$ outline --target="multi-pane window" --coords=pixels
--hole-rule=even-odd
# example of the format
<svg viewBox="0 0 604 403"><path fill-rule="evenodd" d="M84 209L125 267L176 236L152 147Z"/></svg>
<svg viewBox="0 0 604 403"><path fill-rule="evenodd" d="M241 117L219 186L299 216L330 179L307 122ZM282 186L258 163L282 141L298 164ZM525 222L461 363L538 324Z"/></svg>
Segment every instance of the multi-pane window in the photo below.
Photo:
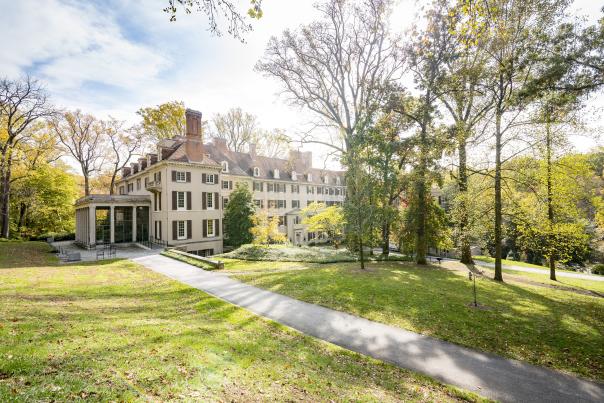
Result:
<svg viewBox="0 0 604 403"><path fill-rule="evenodd" d="M277 206L277 201L275 200L268 200L268 207L269 209L274 208L278 207Z"/></svg>
<svg viewBox="0 0 604 403"><path fill-rule="evenodd" d="M286 191L286 184L284 183L275 183L275 191L277 192L281 192L285 193Z"/></svg>
<svg viewBox="0 0 604 403"><path fill-rule="evenodd" d="M264 200L259 199L255 199L254 202L255 206L259 208L263 208L264 206Z"/></svg>
<svg viewBox="0 0 604 403"><path fill-rule="evenodd" d="M318 186L317 189L317 194L321 194L325 193L323 191L323 187Z"/></svg>
<svg viewBox="0 0 604 403"><path fill-rule="evenodd" d="M260 175L260 169L258 167L254 167L253 172L254 177L259 177Z"/></svg>
<svg viewBox="0 0 604 403"><path fill-rule="evenodd" d="M299 216L294 216L293 223L297 225L298 223L299 225L301 221Z"/></svg>
<svg viewBox="0 0 604 403"><path fill-rule="evenodd" d="M279 216L279 225L282 226L286 225L286 217L284 216Z"/></svg>
<svg viewBox="0 0 604 403"><path fill-rule="evenodd" d="M307 194L314 194L314 186L307 186Z"/></svg>
<svg viewBox="0 0 604 403"><path fill-rule="evenodd" d="M136 189L139 190L141 189L141 180L139 177L136 182Z"/></svg>
<svg viewBox="0 0 604 403"><path fill-rule="evenodd" d="M222 188L225 189L229 189L229 182L224 180L222 182Z"/></svg>
<svg viewBox="0 0 604 403"><path fill-rule="evenodd" d="M177 209L185 209L185 192L180 191L178 192L177 193Z"/></svg>
<svg viewBox="0 0 604 403"><path fill-rule="evenodd" d="M299 193L299 185L291 185L291 192L294 193Z"/></svg>
<svg viewBox="0 0 604 403"><path fill-rule="evenodd" d="M280 200L276 201L278 202L277 204L278 208L286 208L286 200Z"/></svg>
<svg viewBox="0 0 604 403"><path fill-rule="evenodd" d="M228 198L224 197L223 200L223 208L226 208L228 204L229 200Z"/></svg>
<svg viewBox="0 0 604 403"><path fill-rule="evenodd" d="M128 185L127 183L127 189L128 193L133 191L134 189L134 185L133 183L129 183Z"/></svg>
<svg viewBox="0 0 604 403"><path fill-rule="evenodd" d="M274 183L267 183L267 191L270 192L274 192Z"/></svg>
<svg viewBox="0 0 604 403"><path fill-rule="evenodd" d="M186 173L183 171L176 171L175 178L176 178L176 182L186 182Z"/></svg>
<svg viewBox="0 0 604 403"><path fill-rule="evenodd" d="M185 221L177 221L177 235L178 239L186 239L186 228Z"/></svg>
<svg viewBox="0 0 604 403"><path fill-rule="evenodd" d="M228 172L229 170L228 166L228 162L227 161L223 161L221 162L222 168L222 172Z"/></svg>
<svg viewBox="0 0 604 403"><path fill-rule="evenodd" d="M209 184L215 184L216 182L217 175L209 174L211 175L207 175L206 179L206 183Z"/></svg>
<svg viewBox="0 0 604 403"><path fill-rule="evenodd" d="M206 203L208 209L210 209L214 208L214 202L213 198L214 194L212 193L207 193L206 200L207 200Z"/></svg>
<svg viewBox="0 0 604 403"><path fill-rule="evenodd" d="M262 182L258 182L254 181L253 184L253 190L256 191L263 191L263 184Z"/></svg>
<svg viewBox="0 0 604 403"><path fill-rule="evenodd" d="M292 208L299 208L300 206L300 201L298 200L292 200Z"/></svg>
<svg viewBox="0 0 604 403"><path fill-rule="evenodd" d="M214 220L207 220L207 236L215 236Z"/></svg>

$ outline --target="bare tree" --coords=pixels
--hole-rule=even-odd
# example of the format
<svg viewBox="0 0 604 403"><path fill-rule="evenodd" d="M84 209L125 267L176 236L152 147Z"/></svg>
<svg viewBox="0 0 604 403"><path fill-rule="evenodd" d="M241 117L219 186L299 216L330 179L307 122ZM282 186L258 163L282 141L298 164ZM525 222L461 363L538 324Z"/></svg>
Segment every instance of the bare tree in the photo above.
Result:
<svg viewBox="0 0 604 403"><path fill-rule="evenodd" d="M390 2L385 0L366 0L360 3L344 0L332 0L316 6L321 15L321 20L302 27L296 31L285 30L280 38L272 37L267 46L263 59L257 63L256 70L268 77L276 78L282 85L284 94L291 103L311 111L325 124L335 128L340 138L334 139L316 138L309 134L304 136L303 142L327 145L342 153L350 149L355 135L362 134L369 124L373 115L382 102L384 95L383 89L401 77L403 64L398 39L390 34L387 24Z"/></svg>
<svg viewBox="0 0 604 403"><path fill-rule="evenodd" d="M99 121L91 115L85 114L78 110L71 112L67 112L51 122L51 126L59 138L61 142L80 166L84 179L84 185L85 195L90 195L90 178L93 173L99 170L103 162L106 149L106 141L102 127Z"/></svg>
<svg viewBox="0 0 604 403"><path fill-rule="evenodd" d="M271 130L260 130L254 135L258 154L272 158L284 158L289 148L290 139L289 138L282 129L275 129Z"/></svg>
<svg viewBox="0 0 604 403"><path fill-rule="evenodd" d="M243 152L248 145L255 142L257 131L259 130L256 116L249 113L243 112L241 108L231 108L227 113L223 114L218 113L213 117L213 121L216 131L215 136L226 140L229 149L236 152Z"/></svg>
<svg viewBox="0 0 604 403"><path fill-rule="evenodd" d="M140 152L143 144L144 136L142 128L135 126L128 129L123 129L124 122L111 118L107 121L100 122L103 133L106 138L110 152L109 160L111 168L109 172L111 176L109 188L109 192L112 196L115 192L115 183L118 173L129 163L133 156Z"/></svg>
<svg viewBox="0 0 604 403"><path fill-rule="evenodd" d="M11 171L13 163L13 154L16 146L31 133L27 130L30 125L37 120L47 118L53 115L54 111L49 102L47 94L40 82L28 76L18 80L0 79L0 121L2 125L0 135L0 237L8 238L9 234Z"/></svg>

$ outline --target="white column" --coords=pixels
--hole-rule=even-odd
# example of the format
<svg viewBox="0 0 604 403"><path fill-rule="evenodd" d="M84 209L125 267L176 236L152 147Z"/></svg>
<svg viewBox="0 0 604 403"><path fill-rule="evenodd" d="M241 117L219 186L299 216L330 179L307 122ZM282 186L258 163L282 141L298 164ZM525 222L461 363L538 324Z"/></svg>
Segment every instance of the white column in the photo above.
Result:
<svg viewBox="0 0 604 403"><path fill-rule="evenodd" d="M135 242L136 242L137 237L136 236L136 225L137 217L136 213L137 213L136 205L131 208L133 208L132 221L132 241Z"/></svg>
<svg viewBox="0 0 604 403"><path fill-rule="evenodd" d="M112 243L112 245L115 241L115 232L114 211L114 205L110 206L110 243Z"/></svg>
<svg viewBox="0 0 604 403"><path fill-rule="evenodd" d="M93 204L89 206L88 217L88 222L89 240L89 244L96 244L96 208Z"/></svg>

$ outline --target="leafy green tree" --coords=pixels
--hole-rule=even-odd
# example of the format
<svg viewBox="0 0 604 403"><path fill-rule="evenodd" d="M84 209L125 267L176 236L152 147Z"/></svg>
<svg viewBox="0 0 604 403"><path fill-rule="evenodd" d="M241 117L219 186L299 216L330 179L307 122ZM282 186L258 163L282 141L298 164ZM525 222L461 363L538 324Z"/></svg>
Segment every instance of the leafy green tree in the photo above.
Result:
<svg viewBox="0 0 604 403"><path fill-rule="evenodd" d="M335 248L338 249L343 233L345 222L343 211L341 207L333 205L328 207L323 203L314 202L300 211L303 217L302 224L306 225L308 231L325 233L333 243Z"/></svg>
<svg viewBox="0 0 604 403"><path fill-rule="evenodd" d="M177 135L184 135L186 123L185 113L186 109L182 101L173 101L165 103L152 107L140 108L137 113L142 119L141 125L144 132L151 137L156 140L167 138L171 138Z"/></svg>
<svg viewBox="0 0 604 403"><path fill-rule="evenodd" d="M252 220L253 226L250 231L253 237L253 243L257 245L282 244L287 241L287 236L279 231L279 216L269 217L267 211L260 211L253 215Z"/></svg>
<svg viewBox="0 0 604 403"><path fill-rule="evenodd" d="M253 238L251 231L253 225L253 218L255 210L252 198L252 194L248 186L239 182L229 197L229 202L226 207L223 220L224 224L225 242L229 245L236 248L244 244L252 243Z"/></svg>

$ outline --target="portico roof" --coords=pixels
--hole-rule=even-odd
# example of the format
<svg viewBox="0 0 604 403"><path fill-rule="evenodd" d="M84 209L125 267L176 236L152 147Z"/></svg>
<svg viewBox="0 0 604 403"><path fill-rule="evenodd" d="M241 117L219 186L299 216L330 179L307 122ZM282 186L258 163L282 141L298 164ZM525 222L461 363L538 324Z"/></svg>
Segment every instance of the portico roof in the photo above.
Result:
<svg viewBox="0 0 604 403"><path fill-rule="evenodd" d="M147 195L90 195L82 197L75 202L75 207L79 206L93 204L122 204L151 203L151 198Z"/></svg>

